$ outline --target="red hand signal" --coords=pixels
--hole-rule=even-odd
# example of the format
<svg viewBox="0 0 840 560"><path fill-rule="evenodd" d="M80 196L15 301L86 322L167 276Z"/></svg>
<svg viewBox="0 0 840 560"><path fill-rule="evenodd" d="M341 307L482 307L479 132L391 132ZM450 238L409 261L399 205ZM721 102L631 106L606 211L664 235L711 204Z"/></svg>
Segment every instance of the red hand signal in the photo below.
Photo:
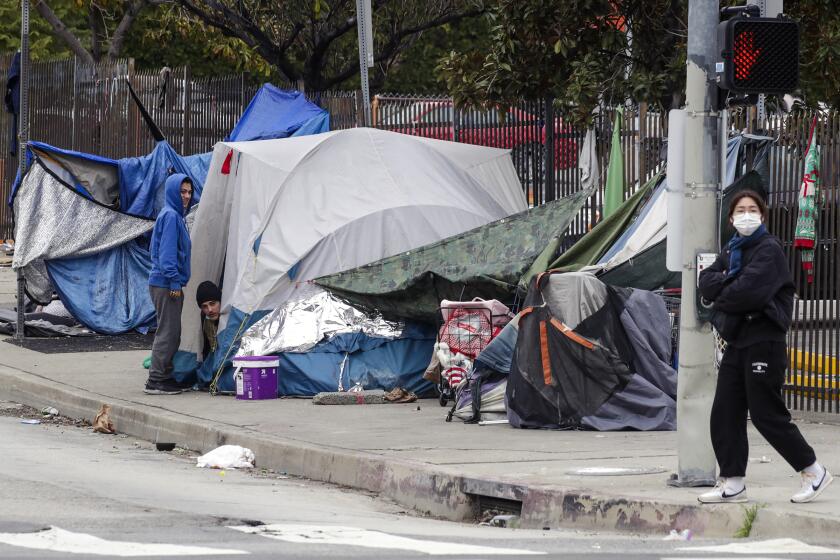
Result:
<svg viewBox="0 0 840 560"><path fill-rule="evenodd" d="M754 43L754 32L750 31L745 31L736 35L734 43L734 67L736 80L745 80L749 78L752 68L757 61L762 49L755 48Z"/></svg>

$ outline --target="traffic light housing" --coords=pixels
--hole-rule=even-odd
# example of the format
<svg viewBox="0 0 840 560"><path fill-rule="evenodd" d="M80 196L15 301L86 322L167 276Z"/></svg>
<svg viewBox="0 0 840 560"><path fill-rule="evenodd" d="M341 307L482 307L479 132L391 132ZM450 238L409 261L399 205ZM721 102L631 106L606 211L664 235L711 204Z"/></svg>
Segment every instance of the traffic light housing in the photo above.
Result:
<svg viewBox="0 0 840 560"><path fill-rule="evenodd" d="M799 23L788 19L737 16L719 24L718 32L718 42L723 63L717 67L720 74L720 87L737 94L781 94L790 93L797 89L799 82Z"/></svg>

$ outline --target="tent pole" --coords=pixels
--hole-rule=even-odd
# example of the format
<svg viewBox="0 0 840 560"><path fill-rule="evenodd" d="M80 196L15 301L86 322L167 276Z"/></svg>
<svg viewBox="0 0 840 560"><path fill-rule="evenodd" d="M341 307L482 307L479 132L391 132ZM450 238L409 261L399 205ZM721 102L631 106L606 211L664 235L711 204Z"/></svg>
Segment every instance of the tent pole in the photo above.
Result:
<svg viewBox="0 0 840 560"><path fill-rule="evenodd" d="M23 0L21 4L21 57L20 80L20 101L19 136L20 147L18 152L19 168L19 174L22 179L26 169L26 156L29 137L29 85L30 63L29 40L30 4L28 0ZM22 269L17 268L17 314L15 336L15 340L23 340L25 336L25 296L24 292L25 284ZM16 246L22 240L16 239Z"/></svg>
<svg viewBox="0 0 840 560"><path fill-rule="evenodd" d="M697 294L697 256L702 253L715 253L717 248L715 237L718 198L720 191L720 142L715 63L720 55L716 53L719 1L715 0L689 0L688 29L684 176L684 190L682 272L682 292L680 318L679 363L677 400L678 476L671 483L678 486L714 486L716 475L716 461L711 445L710 416L716 381L714 365L714 343L709 325L698 317Z"/></svg>

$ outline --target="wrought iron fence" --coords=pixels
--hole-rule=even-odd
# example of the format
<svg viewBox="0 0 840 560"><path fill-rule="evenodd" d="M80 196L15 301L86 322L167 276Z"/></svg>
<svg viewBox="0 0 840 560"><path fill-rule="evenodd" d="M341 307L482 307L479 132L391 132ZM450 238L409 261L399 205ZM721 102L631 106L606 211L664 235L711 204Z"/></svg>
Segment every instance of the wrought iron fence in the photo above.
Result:
<svg viewBox="0 0 840 560"><path fill-rule="evenodd" d="M155 144L127 90L126 81L130 82L174 149L185 155L208 151L229 132L259 86L238 75L195 79L187 68L136 71L128 60L102 65L93 70L72 59L32 64L31 109L31 138L61 147L116 158L143 155ZM824 193L815 263L816 279L809 285L805 280L793 241L809 123L814 113L801 112L791 115L774 115L767 120L765 133L777 139L770 152L769 229L782 239L797 283L798 297L795 308L795 327L790 333L791 363L787 386L788 406L808 411L840 412L840 372L837 364L840 341L838 285L838 201L840 186L840 113L818 112L817 140L822 147L821 175ZM578 157L587 131L567 125L544 100L520 102L505 110L457 110L450 97L385 94L374 96L372 115L374 127L425 137L509 149L529 204L536 205L572 194L582 188ZM661 169L668 116L641 104L625 109L620 128L627 196ZM600 186L571 225L565 242L571 245L599 221L615 115L613 109L604 109L594 118ZM6 202L17 169L11 115L0 110L0 238L12 237L12 217ZM362 126L361 94L354 92L307 92L308 97L330 112L332 130ZM756 131L755 110L742 108L730 113L733 130ZM6 75L12 56L0 56L0 75Z"/></svg>

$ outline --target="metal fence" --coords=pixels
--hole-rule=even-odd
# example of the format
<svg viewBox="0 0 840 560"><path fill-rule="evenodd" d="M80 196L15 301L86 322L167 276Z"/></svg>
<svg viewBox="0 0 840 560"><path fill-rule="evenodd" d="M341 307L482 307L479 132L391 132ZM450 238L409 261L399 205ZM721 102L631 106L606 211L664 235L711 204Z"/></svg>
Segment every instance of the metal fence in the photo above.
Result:
<svg viewBox="0 0 840 560"><path fill-rule="evenodd" d="M174 148L184 155L208 151L230 131L259 86L238 75L204 78L192 77L188 68L136 71L128 60L99 66L95 71L72 60L33 63L31 90L31 138L57 146L117 158L147 154L155 144L127 90L128 79ZM824 195L815 264L816 278L812 284L805 283L798 252L792 248L809 123L813 113L769 117L765 133L778 139L770 153L770 230L783 240L799 293L795 309L795 327L791 332L792 364L788 380L788 405L795 409L838 412L838 351L840 347L838 284L838 191L840 187L840 114L822 111L818 116L817 140L822 147L821 175ZM371 108L374 127L432 138L511 149L513 161L529 203L535 206L576 192L582 187L578 158L587 131L567 125L545 101L523 101L504 111L457 110L449 97L377 95ZM624 110L621 131L625 181L628 196L660 169L667 130L667 116L642 104ZM615 112L605 108L594 120L601 187L571 224L566 243L571 245L599 221ZM0 221L0 238L12 237L12 217L5 202L17 170L17 158L9 154L13 145L10 114L0 112ZM329 111L333 130L361 126L361 93L353 92L307 92L308 97ZM731 128L751 132L756 129L755 110L743 108L731 111ZM0 56L0 75L6 75L11 56Z"/></svg>

